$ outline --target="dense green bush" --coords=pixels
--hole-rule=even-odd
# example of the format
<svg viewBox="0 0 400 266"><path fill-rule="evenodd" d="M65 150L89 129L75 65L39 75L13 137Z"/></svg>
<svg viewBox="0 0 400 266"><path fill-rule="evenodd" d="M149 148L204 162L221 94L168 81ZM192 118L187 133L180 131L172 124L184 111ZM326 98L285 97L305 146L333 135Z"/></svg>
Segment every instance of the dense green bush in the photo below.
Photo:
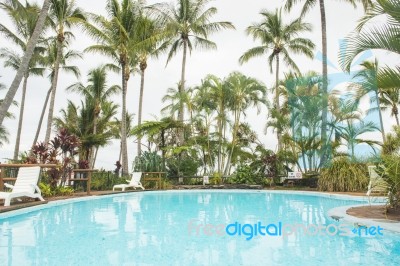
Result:
<svg viewBox="0 0 400 266"><path fill-rule="evenodd" d="M367 168L366 164L362 163L354 162L350 161L347 157L336 157L332 162L330 166L322 170L320 176L318 180L318 189L324 191L340 191L344 192L351 191L366 191L369 181Z"/></svg>
<svg viewBox="0 0 400 266"><path fill-rule="evenodd" d="M181 157L177 156L172 157L168 158L167 163L167 175L171 177L183 176L187 177L191 177L196 175L201 164L198 159L192 157L188 155L182 155Z"/></svg>
<svg viewBox="0 0 400 266"><path fill-rule="evenodd" d="M233 176L230 180L231 183L240 184L264 184L263 178L257 170L256 170L249 165L245 165L241 165L240 164L234 173Z"/></svg>
<svg viewBox="0 0 400 266"><path fill-rule="evenodd" d="M150 152L144 151L141 155L136 157L133 163L133 168L135 172L161 172L162 170L162 159L160 155L159 155L155 152Z"/></svg>

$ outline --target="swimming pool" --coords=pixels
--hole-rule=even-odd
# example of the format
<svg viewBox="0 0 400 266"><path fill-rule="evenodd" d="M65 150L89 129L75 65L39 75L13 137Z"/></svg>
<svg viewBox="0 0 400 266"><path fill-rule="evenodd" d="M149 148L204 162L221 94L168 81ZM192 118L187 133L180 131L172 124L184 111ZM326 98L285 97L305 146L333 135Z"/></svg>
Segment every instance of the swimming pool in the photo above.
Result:
<svg viewBox="0 0 400 266"><path fill-rule="evenodd" d="M159 192L131 193L100 197L88 200L48 204L30 212L8 217L0 216L0 265L210 265L397 265L400 258L400 235L383 230L383 235L366 236L363 231L347 236L332 233L341 225L326 215L327 211L338 206L360 204L360 201L336 198L322 197L314 194L272 193L264 191L173 191ZM262 226L275 225L279 229L279 224L287 229L286 235L274 235L274 227L270 226L268 230L255 229L253 236L249 241L250 225L244 230L239 230L239 225L246 228L245 224ZM306 230L316 228L309 225L330 227L324 234L305 234ZM297 232L291 231L288 225L299 224L306 226Z"/></svg>

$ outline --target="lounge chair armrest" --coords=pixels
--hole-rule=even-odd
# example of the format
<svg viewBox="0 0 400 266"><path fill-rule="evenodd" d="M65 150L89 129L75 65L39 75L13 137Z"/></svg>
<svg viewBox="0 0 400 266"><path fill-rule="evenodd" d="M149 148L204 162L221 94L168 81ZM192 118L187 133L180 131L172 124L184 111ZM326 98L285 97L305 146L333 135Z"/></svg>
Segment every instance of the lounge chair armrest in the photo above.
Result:
<svg viewBox="0 0 400 266"><path fill-rule="evenodd" d="M126 180L127 183L130 183L132 181L130 180Z"/></svg>
<svg viewBox="0 0 400 266"><path fill-rule="evenodd" d="M4 183L4 186L11 189L15 186L12 185L7 183Z"/></svg>

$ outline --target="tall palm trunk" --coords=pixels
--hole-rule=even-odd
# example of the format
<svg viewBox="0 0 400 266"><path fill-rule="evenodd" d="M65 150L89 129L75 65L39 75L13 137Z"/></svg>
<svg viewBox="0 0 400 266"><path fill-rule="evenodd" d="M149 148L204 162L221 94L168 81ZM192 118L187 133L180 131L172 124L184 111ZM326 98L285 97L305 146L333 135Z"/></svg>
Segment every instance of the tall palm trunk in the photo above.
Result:
<svg viewBox="0 0 400 266"><path fill-rule="evenodd" d="M162 148L161 146L162 158L163 170L165 173L166 169L166 165L165 146L166 148L165 139L165 131L163 128L161 131L161 144Z"/></svg>
<svg viewBox="0 0 400 266"><path fill-rule="evenodd" d="M327 63L327 39L326 32L327 34L326 25L326 18L324 0L319 0L320 8L321 23L322 45L322 73L323 77L322 82L322 115L321 130L322 152L320 166L324 165L327 159L327 126L328 92L328 79L327 74L328 76Z"/></svg>
<svg viewBox="0 0 400 266"><path fill-rule="evenodd" d="M122 107L121 128L121 143L122 165L122 170L121 172L122 176L130 174L129 173L128 163L127 144L127 140L126 119L126 103L127 85L129 78L129 71L128 67L125 62L121 64L122 68Z"/></svg>
<svg viewBox="0 0 400 266"><path fill-rule="evenodd" d="M93 169L94 165L95 155L95 147L92 146L90 149L89 158L88 160L89 166L90 167ZM96 109L95 114L93 120L93 135L96 135L97 133L97 121L98 117L97 108L98 107L96 103Z"/></svg>
<svg viewBox="0 0 400 266"><path fill-rule="evenodd" d="M42 110L40 118L37 129L34 140L32 146L32 147L37 143L41 128L41 127L43 120L44 116L47 106L49 100L52 87L50 87L47 93L46 97Z"/></svg>
<svg viewBox="0 0 400 266"><path fill-rule="evenodd" d="M182 67L181 76L181 80L179 88L180 95L182 95L183 92L185 92L185 70L186 66L187 48L187 41L185 38L184 43L183 50ZM179 110L178 116L178 120L182 122L184 121L184 108L183 104L181 104ZM184 141L184 131L185 130L181 129L179 131L179 136L178 138L181 145L183 145Z"/></svg>
<svg viewBox="0 0 400 266"><path fill-rule="evenodd" d="M93 162L91 166L91 169L94 169L95 167L95 163L97 158L98 152L99 147L97 146L96 146L94 155L93 160Z"/></svg>
<svg viewBox="0 0 400 266"><path fill-rule="evenodd" d="M14 152L13 160L17 160L18 158L20 142L22 127L23 118L25 101L26 92L28 76L30 75L26 74L24 76L23 88L22 93L20 110L19 117L18 127L16 140Z"/></svg>
<svg viewBox="0 0 400 266"><path fill-rule="evenodd" d="M280 110L279 91L279 59L279 53L277 53L275 57L276 57L276 77L275 92L275 96L276 110L279 116ZM281 131L279 127L280 126L278 122L277 127L278 125L277 132L278 149L278 153L281 149Z"/></svg>
<svg viewBox="0 0 400 266"><path fill-rule="evenodd" d="M28 66L41 33L45 22L50 5L50 0L44 0L42 8L40 13L33 33L27 44L25 53L23 57L19 68L12 83L11 84L9 89L0 107L0 126L1 126L8 110L13 100L21 82L25 73L27 72Z"/></svg>
<svg viewBox="0 0 400 266"><path fill-rule="evenodd" d="M119 162L123 161L122 160L122 141L120 141L120 149L119 158Z"/></svg>
<svg viewBox="0 0 400 266"><path fill-rule="evenodd" d="M380 89L377 89L376 92L377 103L378 107L380 123L382 136L383 142L387 141L386 140L384 128L383 122L382 113L380 106L380 101L378 91ZM398 125L399 125L397 117L396 116L397 124Z"/></svg>
<svg viewBox="0 0 400 266"><path fill-rule="evenodd" d="M141 124L142 118L142 108L143 102L144 86L145 78L144 80L145 75L145 71L147 67L147 63L146 60L144 60L140 63L141 77L141 81L140 90L139 101L138 120L138 126L142 125ZM138 140L138 148L137 146L138 153L137 153L139 157L141 154L141 138L139 135Z"/></svg>
<svg viewBox="0 0 400 266"><path fill-rule="evenodd" d="M240 118L241 106L238 106L237 110L235 111L234 118L234 125L232 135L232 146L230 152L229 152L225 167L224 174L225 176L229 175L229 172L231 168L231 162L233 154L237 139L237 133L238 131Z"/></svg>
<svg viewBox="0 0 400 266"><path fill-rule="evenodd" d="M47 144L49 142L50 138L53 119L55 102L56 91L58 79L59 67L61 61L62 53L62 48L63 44L62 41L58 40L57 43L57 53L56 60L54 66L54 75L52 80L51 95L49 108L47 124L45 139L45 143Z"/></svg>
<svg viewBox="0 0 400 266"><path fill-rule="evenodd" d="M220 105L220 112L218 120L218 145L219 143L218 150L218 173L221 174L222 174L222 141L223 127L223 123L222 119L223 119L222 115L223 107L221 102Z"/></svg>
<svg viewBox="0 0 400 266"><path fill-rule="evenodd" d="M395 118L397 126L399 126L398 110L397 106L395 103L392 108L392 112ZM383 130L383 126L382 125L382 130ZM385 133L384 132L384 131L381 132ZM378 103L379 105L379 102Z"/></svg>

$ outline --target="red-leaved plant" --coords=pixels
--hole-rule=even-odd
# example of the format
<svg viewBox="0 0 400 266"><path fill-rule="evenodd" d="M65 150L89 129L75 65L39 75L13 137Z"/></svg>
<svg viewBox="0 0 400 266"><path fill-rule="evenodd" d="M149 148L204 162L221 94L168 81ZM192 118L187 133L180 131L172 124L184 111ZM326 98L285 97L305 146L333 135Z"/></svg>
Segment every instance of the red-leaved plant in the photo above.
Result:
<svg viewBox="0 0 400 266"><path fill-rule="evenodd" d="M55 187L58 185L63 186L70 175L76 164L75 157L78 153L78 149L80 146L80 139L75 135L70 133L65 129L60 129L57 135L47 145L42 142L38 143L32 147L30 154L25 163L36 164L38 163L43 164L57 164L57 168L52 168L47 171L50 186Z"/></svg>

